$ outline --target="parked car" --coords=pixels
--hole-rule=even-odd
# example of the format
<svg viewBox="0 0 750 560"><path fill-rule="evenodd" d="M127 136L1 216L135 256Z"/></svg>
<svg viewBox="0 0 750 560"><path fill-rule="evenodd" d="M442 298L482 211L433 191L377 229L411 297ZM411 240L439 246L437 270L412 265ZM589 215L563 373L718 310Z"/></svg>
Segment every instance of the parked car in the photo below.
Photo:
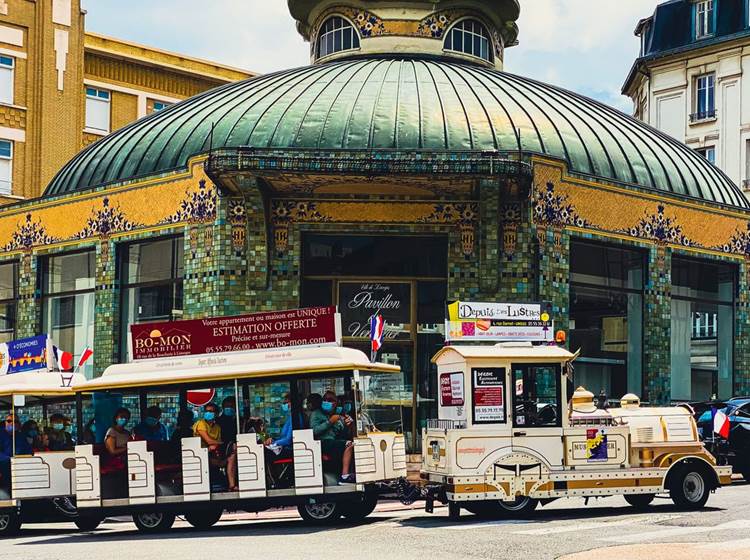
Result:
<svg viewBox="0 0 750 560"><path fill-rule="evenodd" d="M699 434L710 452L716 457L719 464L728 464L732 466L735 473L740 473L746 480L750 482L750 397L737 397L724 401L709 401L698 403L691 403L698 427ZM730 424L730 431L729 438L725 439L714 433L713 416L712 410L721 411L728 417Z"/></svg>

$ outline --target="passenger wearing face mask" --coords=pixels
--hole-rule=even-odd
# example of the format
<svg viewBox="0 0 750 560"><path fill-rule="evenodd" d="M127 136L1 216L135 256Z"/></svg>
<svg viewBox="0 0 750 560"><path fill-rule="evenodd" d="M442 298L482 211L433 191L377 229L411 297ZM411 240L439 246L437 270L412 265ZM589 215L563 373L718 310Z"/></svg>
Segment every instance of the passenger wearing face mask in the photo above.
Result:
<svg viewBox="0 0 750 560"><path fill-rule="evenodd" d="M266 446L274 446L281 449L282 453L291 451L293 441L292 408L289 394L285 394L284 400L281 404L282 411L285 415L285 419L280 436L276 439L268 437L264 442Z"/></svg>
<svg viewBox="0 0 750 560"><path fill-rule="evenodd" d="M20 422L15 418L13 414L8 414L5 419L4 428L0 433L0 473L3 485L9 485L11 472L10 467L10 461L14 454L14 450L16 456L21 455L31 455L33 451L26 438L21 432ZM15 450L14 447L14 439L15 441Z"/></svg>
<svg viewBox="0 0 750 560"><path fill-rule="evenodd" d="M227 444L236 442L237 430L236 401L235 397L226 397L222 402L222 408L221 413L217 420L218 425L221 427L222 441Z"/></svg>
<svg viewBox="0 0 750 560"><path fill-rule="evenodd" d="M124 459L127 453L127 444L132 438L130 433L125 427L129 423L131 416L130 411L125 408L119 408L115 413L113 417L113 424L106 433L104 441L105 447L110 458L110 465L125 467L125 463Z"/></svg>
<svg viewBox="0 0 750 560"><path fill-rule="evenodd" d="M202 442L202 446L207 448L214 454L209 460L211 465L215 468L226 467L226 471L229 491L237 491L237 459L236 452L227 455L225 452L222 430L218 422L218 407L213 403L209 403L204 406L203 418L197 421L193 427L195 437L200 437Z"/></svg>
<svg viewBox="0 0 750 560"><path fill-rule="evenodd" d="M168 440L168 436L166 428L160 421L162 412L159 406L152 406L147 408L143 421L134 428L134 434L137 439L148 441L154 441L163 442Z"/></svg>
<svg viewBox="0 0 750 560"><path fill-rule="evenodd" d="M28 420L21 426L21 432L29 445L35 451L45 451L47 446L42 444L42 435L39 430L38 423L34 420Z"/></svg>
<svg viewBox="0 0 750 560"><path fill-rule="evenodd" d="M352 442L339 438L339 435L347 430L346 426L340 414L336 414L336 408L338 400L334 391L327 391L324 395L320 407L313 410L310 416L310 425L316 439L320 440L322 453L342 460L342 472L339 484L354 483L356 477L350 472L353 459L353 451Z"/></svg>
<svg viewBox="0 0 750 560"><path fill-rule="evenodd" d="M67 431L69 424L66 426L66 419L62 414L57 413L50 415L48 427L45 432L48 438L49 451L66 451L74 449L74 443L71 434Z"/></svg>

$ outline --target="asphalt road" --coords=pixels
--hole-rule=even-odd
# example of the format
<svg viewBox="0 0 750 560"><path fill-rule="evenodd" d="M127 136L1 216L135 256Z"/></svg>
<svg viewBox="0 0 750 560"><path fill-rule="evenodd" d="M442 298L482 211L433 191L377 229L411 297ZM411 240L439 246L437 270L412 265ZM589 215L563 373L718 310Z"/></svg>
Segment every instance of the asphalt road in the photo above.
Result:
<svg viewBox="0 0 750 560"><path fill-rule="evenodd" d="M141 536L130 522L106 522L94 533L73 533L73 525L31 525L24 527L18 537L0 542L0 559L47 560L61 559L70 560L186 560L196 558L203 560L287 559L426 560L465 558L531 560L537 559L594 560L729 558L733 560L750 559L750 484L738 483L715 493L704 510L697 512L678 511L667 499L658 499L647 513L636 512L619 497L590 501L587 507L582 500L560 500L538 510L534 519L522 521L483 521L466 513L458 523L448 521L445 507L430 516L419 510L377 512L365 522L355 526L338 525L331 528L312 527L296 519L271 519L229 515L209 532L197 532L183 521L178 521L170 533L156 536Z"/></svg>

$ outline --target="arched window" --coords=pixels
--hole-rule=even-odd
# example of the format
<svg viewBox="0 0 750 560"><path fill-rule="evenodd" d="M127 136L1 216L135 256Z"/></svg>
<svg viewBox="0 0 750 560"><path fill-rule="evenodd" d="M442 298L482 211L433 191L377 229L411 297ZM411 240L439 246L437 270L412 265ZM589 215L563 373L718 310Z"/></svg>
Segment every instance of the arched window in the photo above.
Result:
<svg viewBox="0 0 750 560"><path fill-rule="evenodd" d="M360 38L358 33L350 22L341 17L335 16L326 20L320 28L317 44L317 58L321 58L334 53L354 49L360 48Z"/></svg>
<svg viewBox="0 0 750 560"><path fill-rule="evenodd" d="M448 33L444 43L444 49L448 51L452 51L470 55L492 62L494 59L493 49L489 34L485 26L478 21L470 19L459 21Z"/></svg>

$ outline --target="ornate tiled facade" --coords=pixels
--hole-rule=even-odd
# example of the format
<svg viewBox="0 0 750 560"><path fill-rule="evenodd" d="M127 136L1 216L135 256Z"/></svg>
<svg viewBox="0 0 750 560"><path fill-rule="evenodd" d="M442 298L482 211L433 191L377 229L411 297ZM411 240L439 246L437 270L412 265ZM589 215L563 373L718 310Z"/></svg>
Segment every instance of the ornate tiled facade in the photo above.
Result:
<svg viewBox="0 0 750 560"><path fill-rule="evenodd" d="M355 197L316 195L305 189L295 198L290 186L277 198L265 191L257 178L245 181L237 193L220 192L205 173L202 159L195 159L188 170L152 180L131 183L72 196L19 204L0 211L0 259L19 261L18 336L35 334L40 327L40 293L38 283L40 256L85 248L96 248L95 371L100 372L121 355L120 294L116 263L118 248L125 243L167 235L182 235L184 251L184 318L290 308L300 305L302 235L307 232L371 235L439 235L448 237L448 269L446 273L449 300L552 301L557 328L568 329L570 282L570 248L572 239L590 239L647 250L648 266L644 308L644 397L654 403L670 400L671 256L676 252L738 264L740 280L736 314L734 369L736 393L750 392L750 301L747 294L750 272L747 216L738 211L623 190L570 178L557 163L535 160L533 185L524 187L510 179L490 178L477 180L476 199L365 196ZM699 220L710 220L712 228L696 227Z"/></svg>

